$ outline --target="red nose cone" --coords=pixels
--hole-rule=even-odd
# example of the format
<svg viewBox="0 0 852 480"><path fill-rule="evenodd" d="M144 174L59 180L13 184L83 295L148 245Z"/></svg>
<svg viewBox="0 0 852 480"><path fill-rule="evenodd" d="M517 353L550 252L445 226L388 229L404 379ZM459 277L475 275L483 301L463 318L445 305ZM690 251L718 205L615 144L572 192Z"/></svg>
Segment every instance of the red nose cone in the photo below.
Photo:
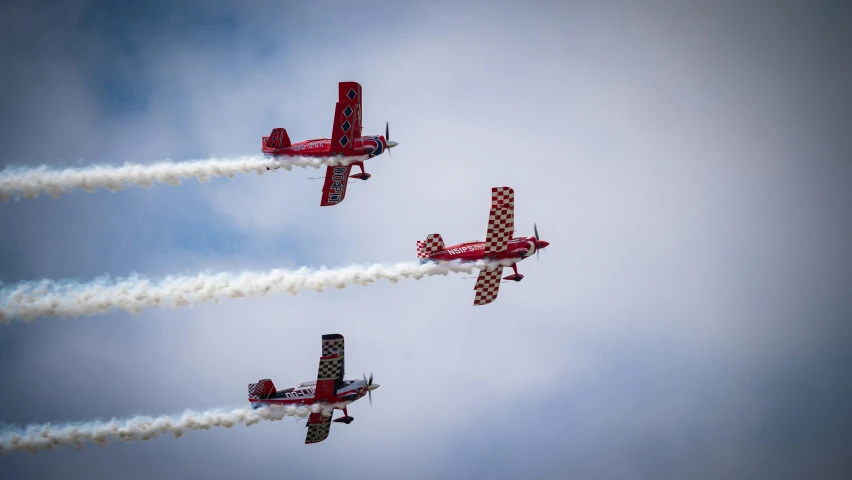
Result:
<svg viewBox="0 0 852 480"><path fill-rule="evenodd" d="M537 244L537 248L540 249L547 248L545 247L549 246L549 242L545 241L538 241Z"/></svg>

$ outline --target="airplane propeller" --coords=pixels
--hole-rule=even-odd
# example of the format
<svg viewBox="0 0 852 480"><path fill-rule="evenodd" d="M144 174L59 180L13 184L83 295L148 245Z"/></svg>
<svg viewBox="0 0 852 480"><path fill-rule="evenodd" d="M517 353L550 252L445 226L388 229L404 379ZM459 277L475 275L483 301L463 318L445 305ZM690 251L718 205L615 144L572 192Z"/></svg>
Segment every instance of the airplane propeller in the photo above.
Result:
<svg viewBox="0 0 852 480"><path fill-rule="evenodd" d="M534 232L537 243L540 240L539 234L537 228L537 224L534 223ZM537 262L539 262L540 258L539 256L540 252L540 250L537 246L536 250L536 254Z"/></svg>
<svg viewBox="0 0 852 480"><path fill-rule="evenodd" d="M399 144L397 142L393 142L390 140L389 131L389 122L386 122L386 133L385 135L386 145L388 152L389 156L392 156L391 149Z"/></svg>
<svg viewBox="0 0 852 480"><path fill-rule="evenodd" d="M369 378L369 382L365 374L363 374L364 381L367 387L370 405L372 406L372 400L371 393L373 389L372 387L371 389L373 382L373 374L371 371L371 374Z"/></svg>

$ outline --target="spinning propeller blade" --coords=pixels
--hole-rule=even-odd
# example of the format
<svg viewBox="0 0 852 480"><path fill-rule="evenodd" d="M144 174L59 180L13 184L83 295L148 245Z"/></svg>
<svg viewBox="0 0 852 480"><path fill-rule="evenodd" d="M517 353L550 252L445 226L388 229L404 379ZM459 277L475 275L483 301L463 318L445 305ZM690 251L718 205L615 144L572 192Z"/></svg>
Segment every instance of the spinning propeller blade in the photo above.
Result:
<svg viewBox="0 0 852 480"><path fill-rule="evenodd" d="M389 131L389 122L386 122L386 129L385 136L386 146L388 153L388 154L392 156L391 149L399 144L396 142L390 140Z"/></svg>
<svg viewBox="0 0 852 480"><path fill-rule="evenodd" d="M369 400L371 406L372 408L372 399L371 394L372 390L368 387L372 386L373 380L373 374L372 371L368 382L366 375L362 373L367 388Z"/></svg>
<svg viewBox="0 0 852 480"><path fill-rule="evenodd" d="M537 228L537 224L534 223L534 230L536 241L539 241L540 239L539 234ZM540 260L539 253L540 255L540 251L537 246L536 250L536 254L537 262Z"/></svg>
<svg viewBox="0 0 852 480"><path fill-rule="evenodd" d="M388 149L388 155L392 157L392 146L390 145L389 130L389 122L386 121L386 133L385 137L386 143L388 146L387 151Z"/></svg>

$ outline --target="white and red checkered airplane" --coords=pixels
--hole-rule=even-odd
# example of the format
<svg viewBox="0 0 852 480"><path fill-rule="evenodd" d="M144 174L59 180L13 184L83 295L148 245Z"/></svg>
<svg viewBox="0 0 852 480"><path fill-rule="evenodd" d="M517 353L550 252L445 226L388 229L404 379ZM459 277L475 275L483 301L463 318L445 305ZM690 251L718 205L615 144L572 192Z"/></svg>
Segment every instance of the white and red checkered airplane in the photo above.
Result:
<svg viewBox="0 0 852 480"><path fill-rule="evenodd" d="M387 122L385 135L374 135L362 136L362 86L356 82L339 82L339 99L336 106L331 138L318 138L292 144L285 128L273 128L269 137L262 137L262 151L266 157L288 156L315 157L328 157L337 156L356 161L344 166L328 166L323 187L321 206L332 206L340 203L344 200L349 177L366 180L372 176L364 171L363 161L377 156L399 144L389 140L389 126ZM362 173L350 175L351 168L357 165Z"/></svg>
<svg viewBox="0 0 852 480"><path fill-rule="evenodd" d="M254 409L268 405L302 405L325 404L343 404L344 416L332 421L348 424L355 420L348 413L346 405L368 395L372 406L371 392L380 386L373 383L373 374L362 379L344 380L344 337L339 334L327 334L322 336L322 350L316 381L302 382L290 388L277 391L271 379L263 379L248 385L248 399ZM310 413L307 424L308 429L305 444L322 442L329 435L333 410L326 415L319 413Z"/></svg>
<svg viewBox="0 0 852 480"><path fill-rule="evenodd" d="M534 224L535 237L514 237L514 189L505 186L492 188L488 227L485 241L472 241L446 247L440 234L429 234L425 241L417 240L417 253L421 264L430 261L448 261L459 260L467 262L506 260L516 260L510 265L515 273L502 279L508 281L521 281L524 276L518 273L517 263L547 247L550 243L539 239L537 228ZM484 305L492 302L497 298L503 266L481 269L474 287L476 292L473 305Z"/></svg>

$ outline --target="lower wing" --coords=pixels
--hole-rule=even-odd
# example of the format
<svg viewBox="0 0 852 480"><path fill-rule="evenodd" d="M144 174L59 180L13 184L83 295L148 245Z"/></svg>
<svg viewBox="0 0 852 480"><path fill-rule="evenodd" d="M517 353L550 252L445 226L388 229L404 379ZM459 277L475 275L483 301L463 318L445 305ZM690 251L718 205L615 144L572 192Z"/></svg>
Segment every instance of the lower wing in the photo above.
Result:
<svg viewBox="0 0 852 480"><path fill-rule="evenodd" d="M480 271L474 288L476 293L475 294L474 305L483 305L491 303L497 298L501 281L503 266L485 268Z"/></svg>
<svg viewBox="0 0 852 480"><path fill-rule="evenodd" d="M324 182L322 193L321 206L332 206L341 203L345 197L351 165L344 166L328 166Z"/></svg>
<svg viewBox="0 0 852 480"><path fill-rule="evenodd" d="M327 438L330 432L332 413L325 415L317 412L310 415L307 423L308 429L305 440L305 444L319 443Z"/></svg>

